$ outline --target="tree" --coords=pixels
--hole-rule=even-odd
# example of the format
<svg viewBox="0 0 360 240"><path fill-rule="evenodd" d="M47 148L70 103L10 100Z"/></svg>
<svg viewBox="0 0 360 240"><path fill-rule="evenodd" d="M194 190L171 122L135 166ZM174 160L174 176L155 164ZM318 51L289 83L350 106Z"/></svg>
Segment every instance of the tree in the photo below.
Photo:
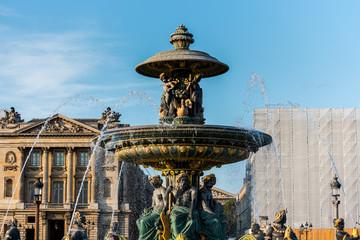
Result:
<svg viewBox="0 0 360 240"><path fill-rule="evenodd" d="M231 237L235 237L236 235L236 200L234 199L232 199L228 201L224 204L224 213L229 219L230 223L228 235Z"/></svg>

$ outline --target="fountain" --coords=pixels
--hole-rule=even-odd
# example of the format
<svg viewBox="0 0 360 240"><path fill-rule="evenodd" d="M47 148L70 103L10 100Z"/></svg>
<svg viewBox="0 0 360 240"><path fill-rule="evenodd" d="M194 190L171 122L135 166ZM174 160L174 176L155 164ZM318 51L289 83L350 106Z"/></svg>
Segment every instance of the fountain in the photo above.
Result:
<svg viewBox="0 0 360 240"><path fill-rule="evenodd" d="M271 136L258 131L225 126L205 125L204 110L202 105L203 93L199 83L202 79L219 75L228 71L229 67L215 58L206 53L189 49L189 45L194 42L192 34L188 32L186 27L181 24L171 36L170 42L175 46L174 50L160 52L134 68L138 73L148 77L159 78L163 82L164 90L161 97L160 112L160 125L137 126L111 130L104 133L101 139L106 150L115 153L119 160L153 168L160 171L165 178L166 192L163 200L164 208L160 216L161 221L158 231L151 239L225 239L221 226L225 220L221 220L221 213L209 216L203 212L214 213L212 194L208 191L214 183L215 176L206 176L203 180L205 186L200 189L200 178L204 171L227 164L231 164L247 159L251 152L256 152L259 148L272 142ZM155 226L144 226L140 224L140 230L148 229Z"/></svg>

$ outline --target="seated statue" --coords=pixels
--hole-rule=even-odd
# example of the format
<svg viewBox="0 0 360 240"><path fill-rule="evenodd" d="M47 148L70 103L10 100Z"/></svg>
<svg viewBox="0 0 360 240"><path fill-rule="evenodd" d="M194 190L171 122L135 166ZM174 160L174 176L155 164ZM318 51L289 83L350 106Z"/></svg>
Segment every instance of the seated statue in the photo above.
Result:
<svg viewBox="0 0 360 240"><path fill-rule="evenodd" d="M20 240L20 233L18 229L17 228L17 219L13 217L13 218L9 220L7 226L11 228L5 233L5 235L4 240Z"/></svg>
<svg viewBox="0 0 360 240"><path fill-rule="evenodd" d="M141 217L136 221L139 231L139 240L159 240L158 231L158 227L160 215L164 208L165 189L162 185L163 181L158 174L157 176L151 177L149 179L150 184L155 188L152 198L152 207L145 209Z"/></svg>
<svg viewBox="0 0 360 240"><path fill-rule="evenodd" d="M252 236L257 240L264 240L265 234L260 230L260 226L257 222L253 222L251 225L251 236Z"/></svg>
<svg viewBox="0 0 360 240"><path fill-rule="evenodd" d="M104 240L126 240L126 238L120 235L119 226L119 224L120 223L112 221L114 222L111 222L110 229L106 235Z"/></svg>
<svg viewBox="0 0 360 240"><path fill-rule="evenodd" d="M282 239L291 240L298 240L297 236L296 235L292 230L291 228L285 225L286 221L286 210L284 210L277 213L275 218L274 225L267 230L266 234L265 239L276 240L284 240Z"/></svg>
<svg viewBox="0 0 360 240"><path fill-rule="evenodd" d="M4 124L13 124L20 123L24 121L25 120L21 119L21 116L17 111L16 112L14 107L12 107L11 106L10 111L6 110L4 110L5 116L0 119L0 123L1 122Z"/></svg>
<svg viewBox="0 0 360 240"><path fill-rule="evenodd" d="M358 235L357 231L354 232L356 233L352 235L352 236L348 233L344 231L344 219L342 218L338 218L340 219L334 219L334 225L336 229L336 240L356 240L360 239L360 237Z"/></svg>
<svg viewBox="0 0 360 240"><path fill-rule="evenodd" d="M197 201L197 190L194 186L190 186L189 174L182 173L177 176L176 180L177 184L175 188L170 185L166 191L166 196L165 207L164 212L166 212L169 206L168 202L172 203L172 206L170 214L171 230L172 239L176 239L177 237L185 239L186 238L190 240L194 239L198 239L195 232L198 232L198 213L195 208Z"/></svg>
<svg viewBox="0 0 360 240"><path fill-rule="evenodd" d="M199 192L199 202L198 206L201 229L202 234L204 234L206 239L213 240L221 240L225 239L226 234L229 222L229 220L226 215L223 214L223 207L221 204L214 201L211 189L216 182L216 178L214 174L210 174L202 178L203 185Z"/></svg>
<svg viewBox="0 0 360 240"><path fill-rule="evenodd" d="M87 233L84 227L83 228L83 224L86 224L86 219L81 213L77 212L75 214L75 218L73 223L73 227L72 227L67 235L63 237L63 240L87 240Z"/></svg>

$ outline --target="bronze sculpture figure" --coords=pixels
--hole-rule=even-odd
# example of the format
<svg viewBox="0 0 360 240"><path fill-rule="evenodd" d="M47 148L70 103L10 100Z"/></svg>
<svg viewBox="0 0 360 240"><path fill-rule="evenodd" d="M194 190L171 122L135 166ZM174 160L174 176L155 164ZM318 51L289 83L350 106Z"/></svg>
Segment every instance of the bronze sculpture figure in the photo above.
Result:
<svg viewBox="0 0 360 240"><path fill-rule="evenodd" d="M298 240L296 235L292 230L290 227L285 225L287 219L286 218L286 210L282 210L277 213L275 218L274 225L267 230L266 234L265 239L276 240Z"/></svg>
<svg viewBox="0 0 360 240"><path fill-rule="evenodd" d="M348 233L344 231L344 219L342 218L338 218L340 219L334 219L334 227L336 228L336 232L335 237L336 235L336 240L356 240L360 239L359 235L358 237L357 229L355 232L352 236Z"/></svg>
<svg viewBox="0 0 360 240"><path fill-rule="evenodd" d="M88 239L86 230L83 226L83 224L86 224L86 219L81 213L77 212L75 214L74 224L73 228L71 228L68 234L69 235L64 236L63 239L64 240L86 240Z"/></svg>
<svg viewBox="0 0 360 240"><path fill-rule="evenodd" d="M136 221L139 231L139 240L155 240L159 239L158 233L159 227L159 219L161 213L165 207L164 202L166 189L162 185L163 181L158 174L157 176L151 177L149 179L150 184L155 188L152 198L152 207L145 209L141 217Z"/></svg>
<svg viewBox="0 0 360 240"><path fill-rule="evenodd" d="M110 226L110 230L108 232L105 237L105 240L126 240L126 238L122 236L121 235L119 229L119 223L114 221L112 222L111 222Z"/></svg>
<svg viewBox="0 0 360 240"><path fill-rule="evenodd" d="M260 230L260 226L257 222L253 222L251 225L251 231L250 235L245 235L239 238L236 239L238 240L264 240L265 238L265 234Z"/></svg>
<svg viewBox="0 0 360 240"><path fill-rule="evenodd" d="M201 227L201 231L205 236L206 239L220 240L225 239L226 234L229 222L229 220L226 215L223 214L223 207L221 204L214 201L211 189L216 184L216 178L214 174L210 174L202 178L203 185L199 192L199 206L198 204L199 211L199 215Z"/></svg>
<svg viewBox="0 0 360 240"><path fill-rule="evenodd" d="M11 218L8 222L8 227L10 227L10 228L5 234L4 240L20 240L20 233L17 227L17 224L18 222L16 218Z"/></svg>
<svg viewBox="0 0 360 240"><path fill-rule="evenodd" d="M195 239L195 233L198 229L198 213L196 209L197 199L197 189L193 186L190 185L189 176L185 173L181 173L176 179L177 184L175 188L171 186L169 186L166 192L166 197L164 213L168 210L169 203L173 204L172 205L170 216L172 238L175 239L178 235L183 234L189 239Z"/></svg>

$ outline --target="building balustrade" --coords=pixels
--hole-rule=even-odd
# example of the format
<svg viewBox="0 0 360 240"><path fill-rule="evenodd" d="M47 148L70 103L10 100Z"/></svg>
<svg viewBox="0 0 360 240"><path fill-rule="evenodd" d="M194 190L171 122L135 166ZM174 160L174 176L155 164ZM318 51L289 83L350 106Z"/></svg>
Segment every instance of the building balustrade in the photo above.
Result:
<svg viewBox="0 0 360 240"><path fill-rule="evenodd" d="M47 206L48 204L48 208L64 208L64 204L62 203L48 203Z"/></svg>

